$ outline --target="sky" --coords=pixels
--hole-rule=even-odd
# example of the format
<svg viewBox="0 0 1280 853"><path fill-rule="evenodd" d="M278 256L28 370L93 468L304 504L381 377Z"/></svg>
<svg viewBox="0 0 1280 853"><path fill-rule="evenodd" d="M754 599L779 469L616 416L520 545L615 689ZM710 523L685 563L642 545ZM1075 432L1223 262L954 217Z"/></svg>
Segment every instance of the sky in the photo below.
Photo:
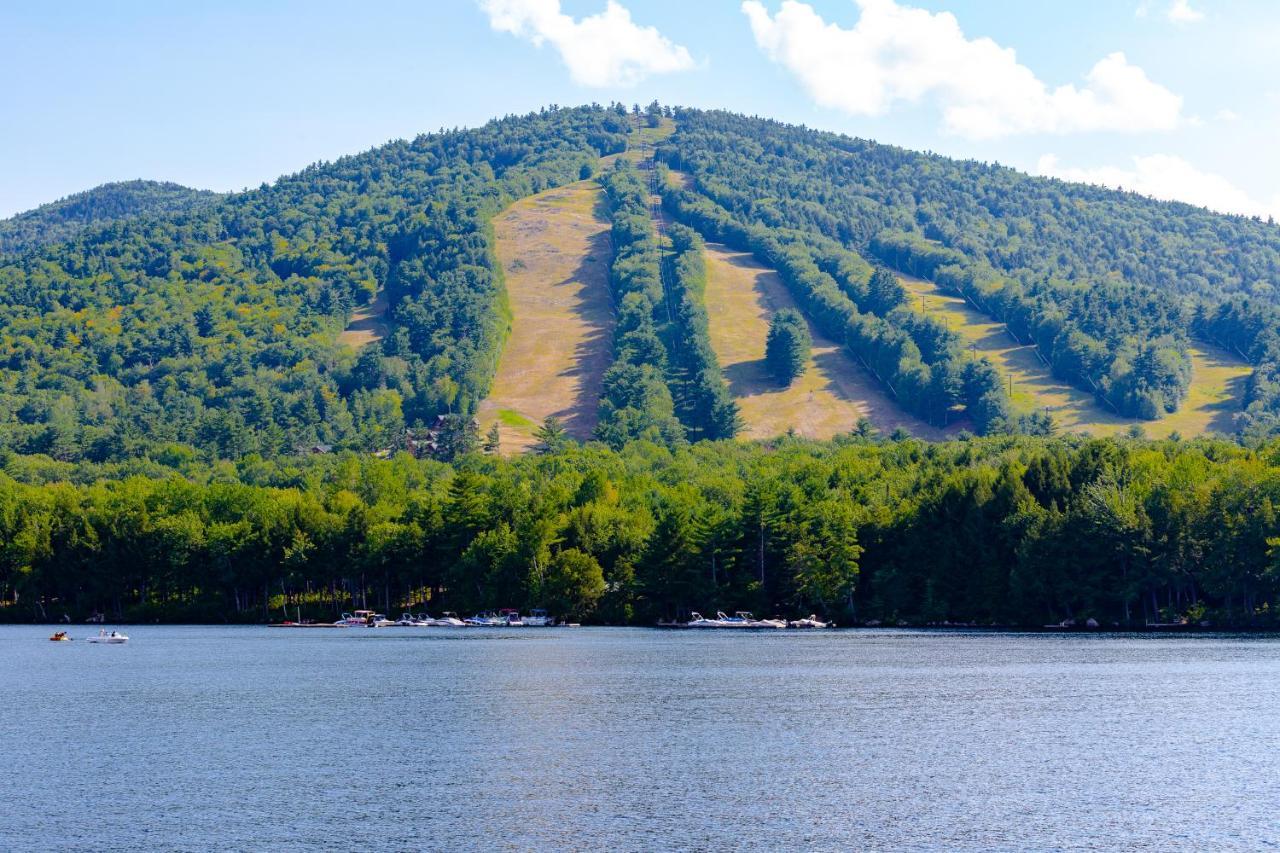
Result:
<svg viewBox="0 0 1280 853"><path fill-rule="evenodd" d="M224 191L256 186L309 165L441 128L478 125L493 117L558 104L649 102L728 109L952 156L997 162L1028 172L1115 186L1229 212L1280 217L1280 3L1270 0L1092 0L1048 3L999 0L403 0L351 2L244 0L203 3L4 0L0 13L0 218L109 181L147 178Z"/></svg>

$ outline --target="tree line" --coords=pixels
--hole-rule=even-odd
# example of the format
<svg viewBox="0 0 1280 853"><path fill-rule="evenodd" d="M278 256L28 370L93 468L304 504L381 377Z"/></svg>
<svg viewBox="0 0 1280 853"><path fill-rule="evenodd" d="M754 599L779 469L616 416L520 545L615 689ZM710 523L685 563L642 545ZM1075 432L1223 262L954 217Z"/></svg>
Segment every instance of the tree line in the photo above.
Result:
<svg viewBox="0 0 1280 853"><path fill-rule="evenodd" d="M1032 626L1095 621L1103 626L1193 625L1274 627L1280 587L1280 444L1247 449L1226 440L1162 441L1004 436L931 444L912 439L885 440L865 426L826 443L784 437L770 443L706 442L674 447L642 440L618 449L563 440L543 453L512 459L472 452L451 465L402 455L386 460L351 454L210 463L180 446L126 463L101 465L4 454L0 467L0 620L78 620L100 613L111 619L224 621L329 620L354 607L466 612L491 607L548 607L563 616L612 624L648 624L694 611L750 609L763 614L825 614L845 624L958 624Z"/></svg>

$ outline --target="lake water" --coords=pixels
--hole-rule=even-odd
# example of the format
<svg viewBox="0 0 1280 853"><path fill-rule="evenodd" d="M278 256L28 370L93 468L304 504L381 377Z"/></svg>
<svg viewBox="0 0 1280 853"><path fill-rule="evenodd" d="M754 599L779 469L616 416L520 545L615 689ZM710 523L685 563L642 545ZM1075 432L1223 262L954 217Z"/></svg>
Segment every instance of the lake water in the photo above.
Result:
<svg viewBox="0 0 1280 853"><path fill-rule="evenodd" d="M47 643L50 628L0 627L0 675L4 712L0 743L0 849L253 849L319 846L342 849L590 848L1155 849L1254 849L1280 845L1280 642L1273 638L1040 635L895 631L733 634L590 628L501 630L396 629L300 630L130 626L128 646L86 645L87 626L72 626L73 644Z"/></svg>

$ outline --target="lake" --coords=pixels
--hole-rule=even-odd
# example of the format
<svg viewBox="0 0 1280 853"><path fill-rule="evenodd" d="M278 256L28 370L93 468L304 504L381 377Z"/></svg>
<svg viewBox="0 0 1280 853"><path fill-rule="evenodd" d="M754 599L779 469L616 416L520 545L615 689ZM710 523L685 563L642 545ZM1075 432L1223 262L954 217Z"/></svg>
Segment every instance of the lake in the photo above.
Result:
<svg viewBox="0 0 1280 853"><path fill-rule="evenodd" d="M0 672L5 716L0 732L0 849L253 849L319 846L344 849L525 848L1078 849L1253 849L1280 845L1280 640L1268 637L1019 634L898 630L729 634L605 628L284 630L263 628L130 626L128 646L86 645L89 626L72 626L73 643L49 643L50 627L0 627Z"/></svg>

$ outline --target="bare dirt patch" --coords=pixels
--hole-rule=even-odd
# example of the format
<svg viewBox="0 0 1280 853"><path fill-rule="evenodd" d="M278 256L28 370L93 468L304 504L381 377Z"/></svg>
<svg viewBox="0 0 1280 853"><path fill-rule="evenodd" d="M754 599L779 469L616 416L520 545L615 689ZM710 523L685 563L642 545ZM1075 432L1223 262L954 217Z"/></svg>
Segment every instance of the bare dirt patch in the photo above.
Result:
<svg viewBox="0 0 1280 853"><path fill-rule="evenodd" d="M386 317L388 306L385 290L379 290L373 301L354 310L346 329L339 334L338 341L353 348L358 349L368 344L377 342L383 339L387 333Z"/></svg>
<svg viewBox="0 0 1280 853"><path fill-rule="evenodd" d="M611 248L608 222L601 212L601 189L594 181L581 181L518 201L493 220L498 260L504 272L513 324L489 396L479 407L478 418L482 432L498 423L502 453L519 452L534 444L533 431L550 415L560 419L574 438L589 438L595 426L602 376L610 361L613 317L607 281Z"/></svg>

